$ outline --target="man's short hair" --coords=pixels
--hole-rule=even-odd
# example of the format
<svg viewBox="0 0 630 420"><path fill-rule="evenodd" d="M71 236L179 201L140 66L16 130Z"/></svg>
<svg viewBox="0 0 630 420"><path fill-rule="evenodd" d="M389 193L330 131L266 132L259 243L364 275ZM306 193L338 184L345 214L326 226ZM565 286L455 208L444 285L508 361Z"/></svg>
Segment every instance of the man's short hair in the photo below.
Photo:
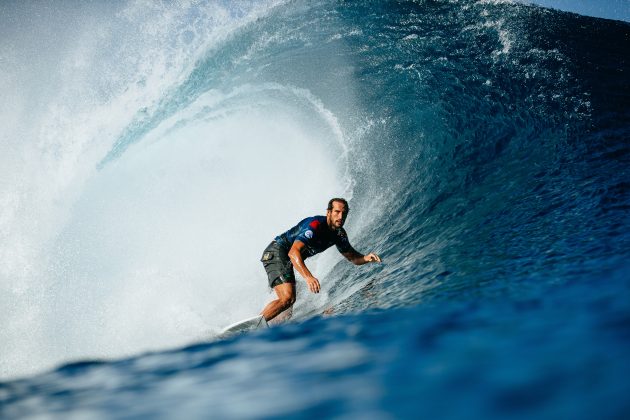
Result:
<svg viewBox="0 0 630 420"><path fill-rule="evenodd" d="M348 213L350 209L347 201L343 198L333 198L329 201L328 205L327 210L330 211L333 209L333 203L335 202L339 202L343 204L344 204L346 212L347 213Z"/></svg>

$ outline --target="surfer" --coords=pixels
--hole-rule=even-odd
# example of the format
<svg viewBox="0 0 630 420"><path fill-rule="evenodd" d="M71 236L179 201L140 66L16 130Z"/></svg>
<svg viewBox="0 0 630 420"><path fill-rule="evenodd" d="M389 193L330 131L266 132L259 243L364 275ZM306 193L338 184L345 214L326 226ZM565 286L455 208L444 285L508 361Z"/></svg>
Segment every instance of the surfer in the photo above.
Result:
<svg viewBox="0 0 630 420"><path fill-rule="evenodd" d="M261 261L267 273L269 286L275 291L277 298L268 304L261 313L267 322L284 312L290 317L290 310L296 299L296 282L293 268L304 278L310 291L314 293L320 293L320 282L310 271L306 266L304 260L314 255L322 252L334 244L341 254L356 266L372 262L381 262L380 257L374 253L364 255L356 251L350 244L346 233L343 227L349 211L348 202L342 198L334 198L329 201L326 216L319 216L309 217L301 221L295 226L275 238L264 251Z"/></svg>

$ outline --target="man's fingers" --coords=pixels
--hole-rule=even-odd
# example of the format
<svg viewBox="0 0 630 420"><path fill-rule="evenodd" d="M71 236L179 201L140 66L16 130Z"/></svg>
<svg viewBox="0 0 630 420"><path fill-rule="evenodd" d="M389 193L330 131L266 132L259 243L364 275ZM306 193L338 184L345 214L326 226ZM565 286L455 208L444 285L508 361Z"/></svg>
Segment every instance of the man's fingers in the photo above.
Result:
<svg viewBox="0 0 630 420"><path fill-rule="evenodd" d="M320 289L320 285L318 280L314 278L310 280L309 279L308 284L309 290L314 293L319 293Z"/></svg>

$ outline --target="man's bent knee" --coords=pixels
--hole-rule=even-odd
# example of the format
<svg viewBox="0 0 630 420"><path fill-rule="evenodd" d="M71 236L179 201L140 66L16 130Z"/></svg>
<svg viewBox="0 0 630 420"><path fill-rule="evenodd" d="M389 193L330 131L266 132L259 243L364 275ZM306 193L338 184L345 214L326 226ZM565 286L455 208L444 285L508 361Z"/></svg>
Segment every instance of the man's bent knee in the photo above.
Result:
<svg viewBox="0 0 630 420"><path fill-rule="evenodd" d="M295 303L296 299L295 295L292 295L288 296L283 296L279 297L279 302L281 305L283 309L281 310L285 310L291 307Z"/></svg>

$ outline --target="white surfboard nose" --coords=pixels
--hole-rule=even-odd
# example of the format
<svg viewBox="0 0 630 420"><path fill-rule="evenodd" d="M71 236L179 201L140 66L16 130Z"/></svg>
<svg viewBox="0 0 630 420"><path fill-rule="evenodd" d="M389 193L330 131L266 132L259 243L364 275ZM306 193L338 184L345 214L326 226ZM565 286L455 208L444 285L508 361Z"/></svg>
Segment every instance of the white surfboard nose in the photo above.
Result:
<svg viewBox="0 0 630 420"><path fill-rule="evenodd" d="M264 316L260 315L256 315L256 316L234 323L224 328L220 334L221 337L228 336L236 334L243 333L247 331L268 327L267 321L265 320Z"/></svg>

